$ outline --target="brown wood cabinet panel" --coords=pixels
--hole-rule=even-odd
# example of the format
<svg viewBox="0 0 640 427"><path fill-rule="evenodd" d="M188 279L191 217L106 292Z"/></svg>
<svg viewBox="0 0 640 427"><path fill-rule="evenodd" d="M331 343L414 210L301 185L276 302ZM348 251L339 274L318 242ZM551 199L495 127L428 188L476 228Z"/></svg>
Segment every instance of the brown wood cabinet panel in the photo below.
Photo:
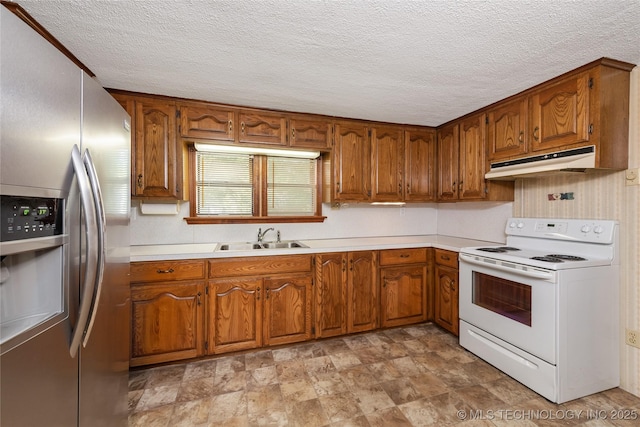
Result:
<svg viewBox="0 0 640 427"><path fill-rule="evenodd" d="M371 164L371 147L368 127L364 123L354 122L336 122L335 127L333 158L333 201L366 201L370 200Z"/></svg>
<svg viewBox="0 0 640 427"><path fill-rule="evenodd" d="M135 152L134 179L135 185L132 190L132 196L177 199L182 199L182 184L177 181L182 179L181 172L181 163L178 158L176 130L176 106L174 102L148 98L136 98L135 103L135 139L134 148Z"/></svg>
<svg viewBox="0 0 640 427"><path fill-rule="evenodd" d="M342 252L340 253L325 253L317 255L315 263L316 267L316 337L327 337L346 334L347 328L347 253Z"/></svg>
<svg viewBox="0 0 640 427"><path fill-rule="evenodd" d="M528 102L526 97L521 97L491 108L487 113L488 122L487 129L487 139L489 161L496 161L524 155L528 150L529 133L527 130L527 122Z"/></svg>
<svg viewBox="0 0 640 427"><path fill-rule="evenodd" d="M435 260L436 264L441 265L447 266L458 269L458 255L456 252L435 248Z"/></svg>
<svg viewBox="0 0 640 427"><path fill-rule="evenodd" d="M380 266L384 266L404 264L425 263L427 262L427 248L408 248L406 249L391 249L380 251Z"/></svg>
<svg viewBox="0 0 640 427"><path fill-rule="evenodd" d="M180 135L187 138L192 138L205 139L230 142L234 141L234 123L235 111L231 109L218 108L204 104L180 104L180 117L181 121L180 130Z"/></svg>
<svg viewBox="0 0 640 427"><path fill-rule="evenodd" d="M287 139L287 120L285 115L277 113L272 113L260 111L240 111L238 117L239 126L237 139L239 143L252 143L285 146L288 144Z"/></svg>
<svg viewBox="0 0 640 427"><path fill-rule="evenodd" d="M413 265L381 268L381 327L389 327L416 323L427 319L426 295L427 287L427 266Z"/></svg>
<svg viewBox="0 0 640 427"><path fill-rule="evenodd" d="M293 148L306 148L322 150L330 149L333 137L333 131L332 123L327 120L309 117L293 116L289 118L290 136L290 146Z"/></svg>
<svg viewBox="0 0 640 427"><path fill-rule="evenodd" d="M209 266L209 278L226 277L253 276L271 274L281 274L312 271L312 255L304 254L298 255L289 255L269 256L253 257L221 258L208 260Z"/></svg>
<svg viewBox="0 0 640 427"><path fill-rule="evenodd" d="M458 196L460 200L471 199L484 199L486 196L484 175L486 166L485 143L486 127L484 113L462 120L459 125L459 186Z"/></svg>
<svg viewBox="0 0 640 427"><path fill-rule="evenodd" d="M136 262L131 263L130 268L130 279L132 283L141 282L151 282L177 280L182 280L203 279L205 276L205 265L204 260L177 260L175 261L158 261Z"/></svg>
<svg viewBox="0 0 640 427"><path fill-rule="evenodd" d="M264 341L266 345L274 345L297 342L311 339L312 335L312 274L290 276L285 278L265 278L264 283L265 294L264 311Z"/></svg>
<svg viewBox="0 0 640 427"><path fill-rule="evenodd" d="M422 202L435 200L436 196L436 130L407 130L404 137L405 145L405 162L404 171L405 177L404 200L408 202Z"/></svg>
<svg viewBox="0 0 640 427"><path fill-rule="evenodd" d="M402 181L404 174L404 143L403 138L404 134L402 128L389 126L385 127L381 126L372 127L371 134L372 160L372 187L371 201L399 201L403 200L403 185Z"/></svg>
<svg viewBox="0 0 640 427"><path fill-rule="evenodd" d="M210 283L208 308L209 312L209 330L208 335L209 353L219 353L256 348L262 346L262 320L263 278L255 278L231 279L218 279Z"/></svg>
<svg viewBox="0 0 640 427"><path fill-rule="evenodd" d="M132 287L131 293L132 303L132 329L131 366L170 361L196 357L203 354L204 332L203 323L204 307L202 303L204 291L204 282L179 282L177 283L159 283L151 285L141 285Z"/></svg>
<svg viewBox="0 0 640 427"><path fill-rule="evenodd" d="M531 116L531 151L537 151L579 144L588 145L590 137L589 128L589 108L590 80L588 71L569 77L559 82L535 92L530 98Z"/></svg>
<svg viewBox="0 0 640 427"><path fill-rule="evenodd" d="M459 128L458 124L454 124L438 129L437 155L438 165L438 175L439 173L437 199L446 201L458 199L458 190L459 184L458 177L459 171L458 167L459 155Z"/></svg>
<svg viewBox="0 0 640 427"><path fill-rule="evenodd" d="M458 335L459 331L458 306L459 306L458 295L458 269L443 265L436 264L435 269L435 322L439 325L455 335Z"/></svg>
<svg viewBox="0 0 640 427"><path fill-rule="evenodd" d="M347 309L347 332L351 333L367 331L375 329L378 325L379 289L377 277L377 251L359 251L348 253Z"/></svg>

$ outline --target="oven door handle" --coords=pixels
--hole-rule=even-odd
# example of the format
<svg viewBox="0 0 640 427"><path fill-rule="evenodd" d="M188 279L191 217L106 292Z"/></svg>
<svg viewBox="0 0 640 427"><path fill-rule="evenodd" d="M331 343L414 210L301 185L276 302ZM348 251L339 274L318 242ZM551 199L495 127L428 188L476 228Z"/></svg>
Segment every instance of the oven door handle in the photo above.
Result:
<svg viewBox="0 0 640 427"><path fill-rule="evenodd" d="M494 263L488 263L480 261L469 255L463 254L462 253L458 255L460 260L468 263L493 269L507 272L520 275L522 276L536 278L550 280L554 278L554 273L550 271L540 270L530 267L526 267L528 270L523 270L516 268L508 267L501 264L501 260Z"/></svg>

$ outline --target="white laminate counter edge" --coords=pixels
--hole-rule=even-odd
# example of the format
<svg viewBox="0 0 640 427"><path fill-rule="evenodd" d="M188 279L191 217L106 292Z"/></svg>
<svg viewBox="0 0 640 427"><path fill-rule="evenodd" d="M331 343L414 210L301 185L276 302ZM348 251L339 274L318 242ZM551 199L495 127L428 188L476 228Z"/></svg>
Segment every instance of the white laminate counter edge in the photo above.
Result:
<svg viewBox="0 0 640 427"><path fill-rule="evenodd" d="M361 250L396 249L422 247L433 247L458 252L462 247L483 246L490 246L504 244L503 242L494 242L439 235L424 235L420 236L401 236L331 239L299 240L309 248L256 250L244 251L216 251L217 243L196 244L150 245L130 246L131 262L213 258L243 257L250 256L264 256L354 251Z"/></svg>

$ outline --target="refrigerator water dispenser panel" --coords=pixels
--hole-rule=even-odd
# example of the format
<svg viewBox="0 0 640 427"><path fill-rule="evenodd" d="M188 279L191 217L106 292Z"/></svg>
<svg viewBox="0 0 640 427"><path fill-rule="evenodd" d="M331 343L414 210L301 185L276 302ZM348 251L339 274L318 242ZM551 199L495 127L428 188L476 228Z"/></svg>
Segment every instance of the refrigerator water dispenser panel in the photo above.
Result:
<svg viewBox="0 0 640 427"><path fill-rule="evenodd" d="M0 198L1 225L0 232L0 241L4 242L41 237L48 237L62 234L63 208L63 201L60 199L36 197L8 196L3 195Z"/></svg>

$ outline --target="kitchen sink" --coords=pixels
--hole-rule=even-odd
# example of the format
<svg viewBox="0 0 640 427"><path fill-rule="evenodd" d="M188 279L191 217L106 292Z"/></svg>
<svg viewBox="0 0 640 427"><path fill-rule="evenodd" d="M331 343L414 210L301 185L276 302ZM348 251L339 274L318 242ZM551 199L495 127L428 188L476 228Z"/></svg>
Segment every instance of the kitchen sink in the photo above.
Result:
<svg viewBox="0 0 640 427"><path fill-rule="evenodd" d="M291 240L292 241L269 242L249 242L227 243L218 244L215 251L249 251L253 250L276 249L303 248L308 248L308 246L301 243L299 241Z"/></svg>

